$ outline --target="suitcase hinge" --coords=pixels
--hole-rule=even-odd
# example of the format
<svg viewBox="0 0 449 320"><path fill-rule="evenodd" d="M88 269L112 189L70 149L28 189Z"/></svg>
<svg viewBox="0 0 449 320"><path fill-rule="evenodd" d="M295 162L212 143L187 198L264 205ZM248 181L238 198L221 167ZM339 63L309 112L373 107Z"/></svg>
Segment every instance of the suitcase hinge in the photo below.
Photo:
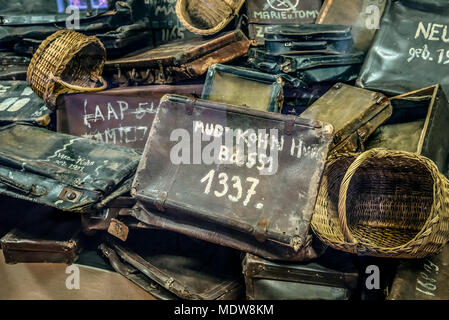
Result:
<svg viewBox="0 0 449 320"><path fill-rule="evenodd" d="M194 107L195 105L196 99L192 99L194 100L188 100L190 101L186 103L186 114L190 116L193 114Z"/></svg>
<svg viewBox="0 0 449 320"><path fill-rule="evenodd" d="M290 135L292 134L295 123L296 118L294 119L290 119L285 122L284 129L284 133L288 135Z"/></svg>
<svg viewBox="0 0 449 320"><path fill-rule="evenodd" d="M254 231L254 236L256 239L258 241L262 243L266 241L267 239L267 228L269 223L267 219L262 219L260 220L259 220L256 227Z"/></svg>
<svg viewBox="0 0 449 320"><path fill-rule="evenodd" d="M167 192L160 192L157 199L156 198L155 205L156 207L159 211L164 212L165 210L165 203L167 199L168 195Z"/></svg>
<svg viewBox="0 0 449 320"><path fill-rule="evenodd" d="M69 202L74 203L78 202L80 199L82 195L82 192L77 191L67 187L66 187L62 189L58 197L58 199Z"/></svg>

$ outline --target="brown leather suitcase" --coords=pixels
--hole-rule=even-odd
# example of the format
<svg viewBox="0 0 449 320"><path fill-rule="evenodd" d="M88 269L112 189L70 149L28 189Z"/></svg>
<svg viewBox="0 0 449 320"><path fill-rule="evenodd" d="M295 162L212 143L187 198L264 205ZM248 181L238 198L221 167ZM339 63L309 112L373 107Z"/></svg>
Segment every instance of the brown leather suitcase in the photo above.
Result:
<svg viewBox="0 0 449 320"><path fill-rule="evenodd" d="M352 152L361 151L364 147L364 143L373 132L378 127L390 117L392 113L392 107L390 101L385 95L339 83L334 86L303 113L300 116L301 118L321 120L332 124L335 130L335 137L331 149L332 153Z"/></svg>
<svg viewBox="0 0 449 320"><path fill-rule="evenodd" d="M223 34L212 39L207 39L199 37L185 40L176 40L160 46L156 48L147 50L145 49L116 60L106 61L104 75L115 85L119 85L124 86L128 85L159 84L169 84L188 79L194 79L206 73L210 66L217 63L224 63L245 55L249 48L250 42L241 30L237 30Z"/></svg>
<svg viewBox="0 0 449 320"><path fill-rule="evenodd" d="M389 295L387 300L449 300L449 246L446 246L440 254L429 257L423 260L409 261L403 261L399 266Z"/></svg>
<svg viewBox="0 0 449 320"><path fill-rule="evenodd" d="M109 239L105 244L114 250L119 258L136 269L174 295L181 299L194 300L226 300L237 299L244 295L243 278L241 272L240 252L227 248L218 246L164 230L134 230L126 243L120 243L115 240Z"/></svg>
<svg viewBox="0 0 449 320"><path fill-rule="evenodd" d="M269 25L293 25L309 23L313 23L317 17L323 0L293 0L289 1L283 0L247 0L247 12L249 23L249 36L251 40L255 40L258 45L264 44L264 33Z"/></svg>
<svg viewBox="0 0 449 320"><path fill-rule="evenodd" d="M354 41L354 47L358 50L366 52L371 46L372 42L377 30L380 28L380 21L386 6L388 0L353 0L349 1L345 0L325 0L316 21L317 24L332 24L352 26L352 33Z"/></svg>
<svg viewBox="0 0 449 320"><path fill-rule="evenodd" d="M288 260L302 260L315 258L318 254L313 247L309 224L314 207L321 176L333 136L333 126L318 121L253 110L211 101L190 99L182 96L168 95L161 102L142 158L135 177L131 194L138 202L137 218L143 222L186 234L205 240L263 256L269 259ZM178 159L176 150L185 143L186 148L193 151L194 160L189 158ZM247 149L255 146L259 144L259 150L249 156L240 147ZM220 140L230 133L235 133L232 139L233 146ZM197 142L176 138L179 133L186 137L198 138ZM197 148L214 154L211 158L201 155ZM211 152L211 144L220 152ZM212 136L219 137L208 143Z"/></svg>
<svg viewBox="0 0 449 320"><path fill-rule="evenodd" d="M379 147L395 150L414 152L429 158L435 162L441 172L447 174L448 169L449 143L449 137L443 133L445 127L449 122L449 104L445 94L440 85L436 85L391 98L391 102L393 107L393 115L387 123L376 130L366 143L368 149Z"/></svg>
<svg viewBox="0 0 449 320"><path fill-rule="evenodd" d="M97 93L65 95L62 103L57 109L57 131L63 133L95 140L139 149L143 149L147 140L161 97L168 93L175 93L195 97L201 96L203 85L187 84L185 85L172 85L148 86L121 88L112 89Z"/></svg>
<svg viewBox="0 0 449 320"><path fill-rule="evenodd" d="M61 263L72 264L77 258L82 248L81 243L81 224L78 216L69 217L56 211L50 211L45 214L41 214L36 221L25 223L14 229L4 236L0 241L6 264L27 263Z"/></svg>

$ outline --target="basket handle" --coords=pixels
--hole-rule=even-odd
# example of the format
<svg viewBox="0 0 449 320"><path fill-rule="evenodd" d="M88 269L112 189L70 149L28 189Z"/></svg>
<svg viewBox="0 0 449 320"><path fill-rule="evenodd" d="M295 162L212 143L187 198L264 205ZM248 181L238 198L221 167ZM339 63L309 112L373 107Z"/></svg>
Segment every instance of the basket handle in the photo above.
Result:
<svg viewBox="0 0 449 320"><path fill-rule="evenodd" d="M379 150L373 149L360 154L352 164L351 164L346 173L342 181L340 186L338 208L339 223L343 233L345 241L346 241L352 244L357 244L357 240L353 236L348 226L347 221L346 203L347 199L347 194L351 180L354 175L358 169L365 161L367 159L377 155L379 152Z"/></svg>
<svg viewBox="0 0 449 320"><path fill-rule="evenodd" d="M102 76L101 77L100 75L98 80L102 83L101 87L89 88L84 87L70 84L64 81L59 77L55 76L51 74L50 79L61 85L66 87L70 89L82 92L95 92L105 90L107 87L107 83Z"/></svg>

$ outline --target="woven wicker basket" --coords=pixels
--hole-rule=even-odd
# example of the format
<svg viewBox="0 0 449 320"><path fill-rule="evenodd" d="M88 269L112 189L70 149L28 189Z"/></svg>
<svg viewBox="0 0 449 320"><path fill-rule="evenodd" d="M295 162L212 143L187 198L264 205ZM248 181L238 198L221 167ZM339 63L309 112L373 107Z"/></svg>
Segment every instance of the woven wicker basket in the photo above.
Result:
<svg viewBox="0 0 449 320"><path fill-rule="evenodd" d="M70 93L100 91L106 89L107 84L101 76L106 58L106 52L102 43L95 37L89 37L77 32L70 30L61 30L56 32L43 41L34 55L28 68L27 75L27 81L34 92L44 100L49 108L53 109L56 105L56 100L59 95L66 93Z"/></svg>
<svg viewBox="0 0 449 320"><path fill-rule="evenodd" d="M230 23L235 16L237 16L245 1L246 0L178 0L176 6L176 12L179 19L186 28L193 33L201 35L211 35L217 33Z"/></svg>
<svg viewBox="0 0 449 320"><path fill-rule="evenodd" d="M324 243L335 249L362 255L396 258L423 258L431 254L439 252L449 239L449 182L438 170L436 166L431 160L413 153L380 149L373 149L360 155L345 155L329 162L324 173L311 225L314 232Z"/></svg>

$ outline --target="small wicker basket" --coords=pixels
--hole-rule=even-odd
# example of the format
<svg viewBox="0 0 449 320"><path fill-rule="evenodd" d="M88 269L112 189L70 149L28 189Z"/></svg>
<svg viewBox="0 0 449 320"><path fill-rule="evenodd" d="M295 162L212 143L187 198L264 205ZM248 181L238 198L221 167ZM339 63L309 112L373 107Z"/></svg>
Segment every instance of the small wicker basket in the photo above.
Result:
<svg viewBox="0 0 449 320"><path fill-rule="evenodd" d="M449 182L438 170L436 166L431 160L413 153L380 149L372 149L360 155L344 155L328 163L324 172L311 225L314 232L324 243L335 249L362 255L395 258L422 258L440 251L449 240Z"/></svg>
<svg viewBox="0 0 449 320"><path fill-rule="evenodd" d="M193 33L201 35L211 35L219 32L230 23L235 16L237 16L245 1L246 0L178 0L176 6L176 11L178 18L187 29Z"/></svg>
<svg viewBox="0 0 449 320"><path fill-rule="evenodd" d="M101 76L106 58L106 52L102 43L95 37L89 37L77 32L70 30L61 30L56 32L43 41L33 56L27 71L27 81L34 92L44 100L49 108L54 109L56 106L56 100L59 95L66 93L72 93L100 91L106 89L107 83Z"/></svg>

